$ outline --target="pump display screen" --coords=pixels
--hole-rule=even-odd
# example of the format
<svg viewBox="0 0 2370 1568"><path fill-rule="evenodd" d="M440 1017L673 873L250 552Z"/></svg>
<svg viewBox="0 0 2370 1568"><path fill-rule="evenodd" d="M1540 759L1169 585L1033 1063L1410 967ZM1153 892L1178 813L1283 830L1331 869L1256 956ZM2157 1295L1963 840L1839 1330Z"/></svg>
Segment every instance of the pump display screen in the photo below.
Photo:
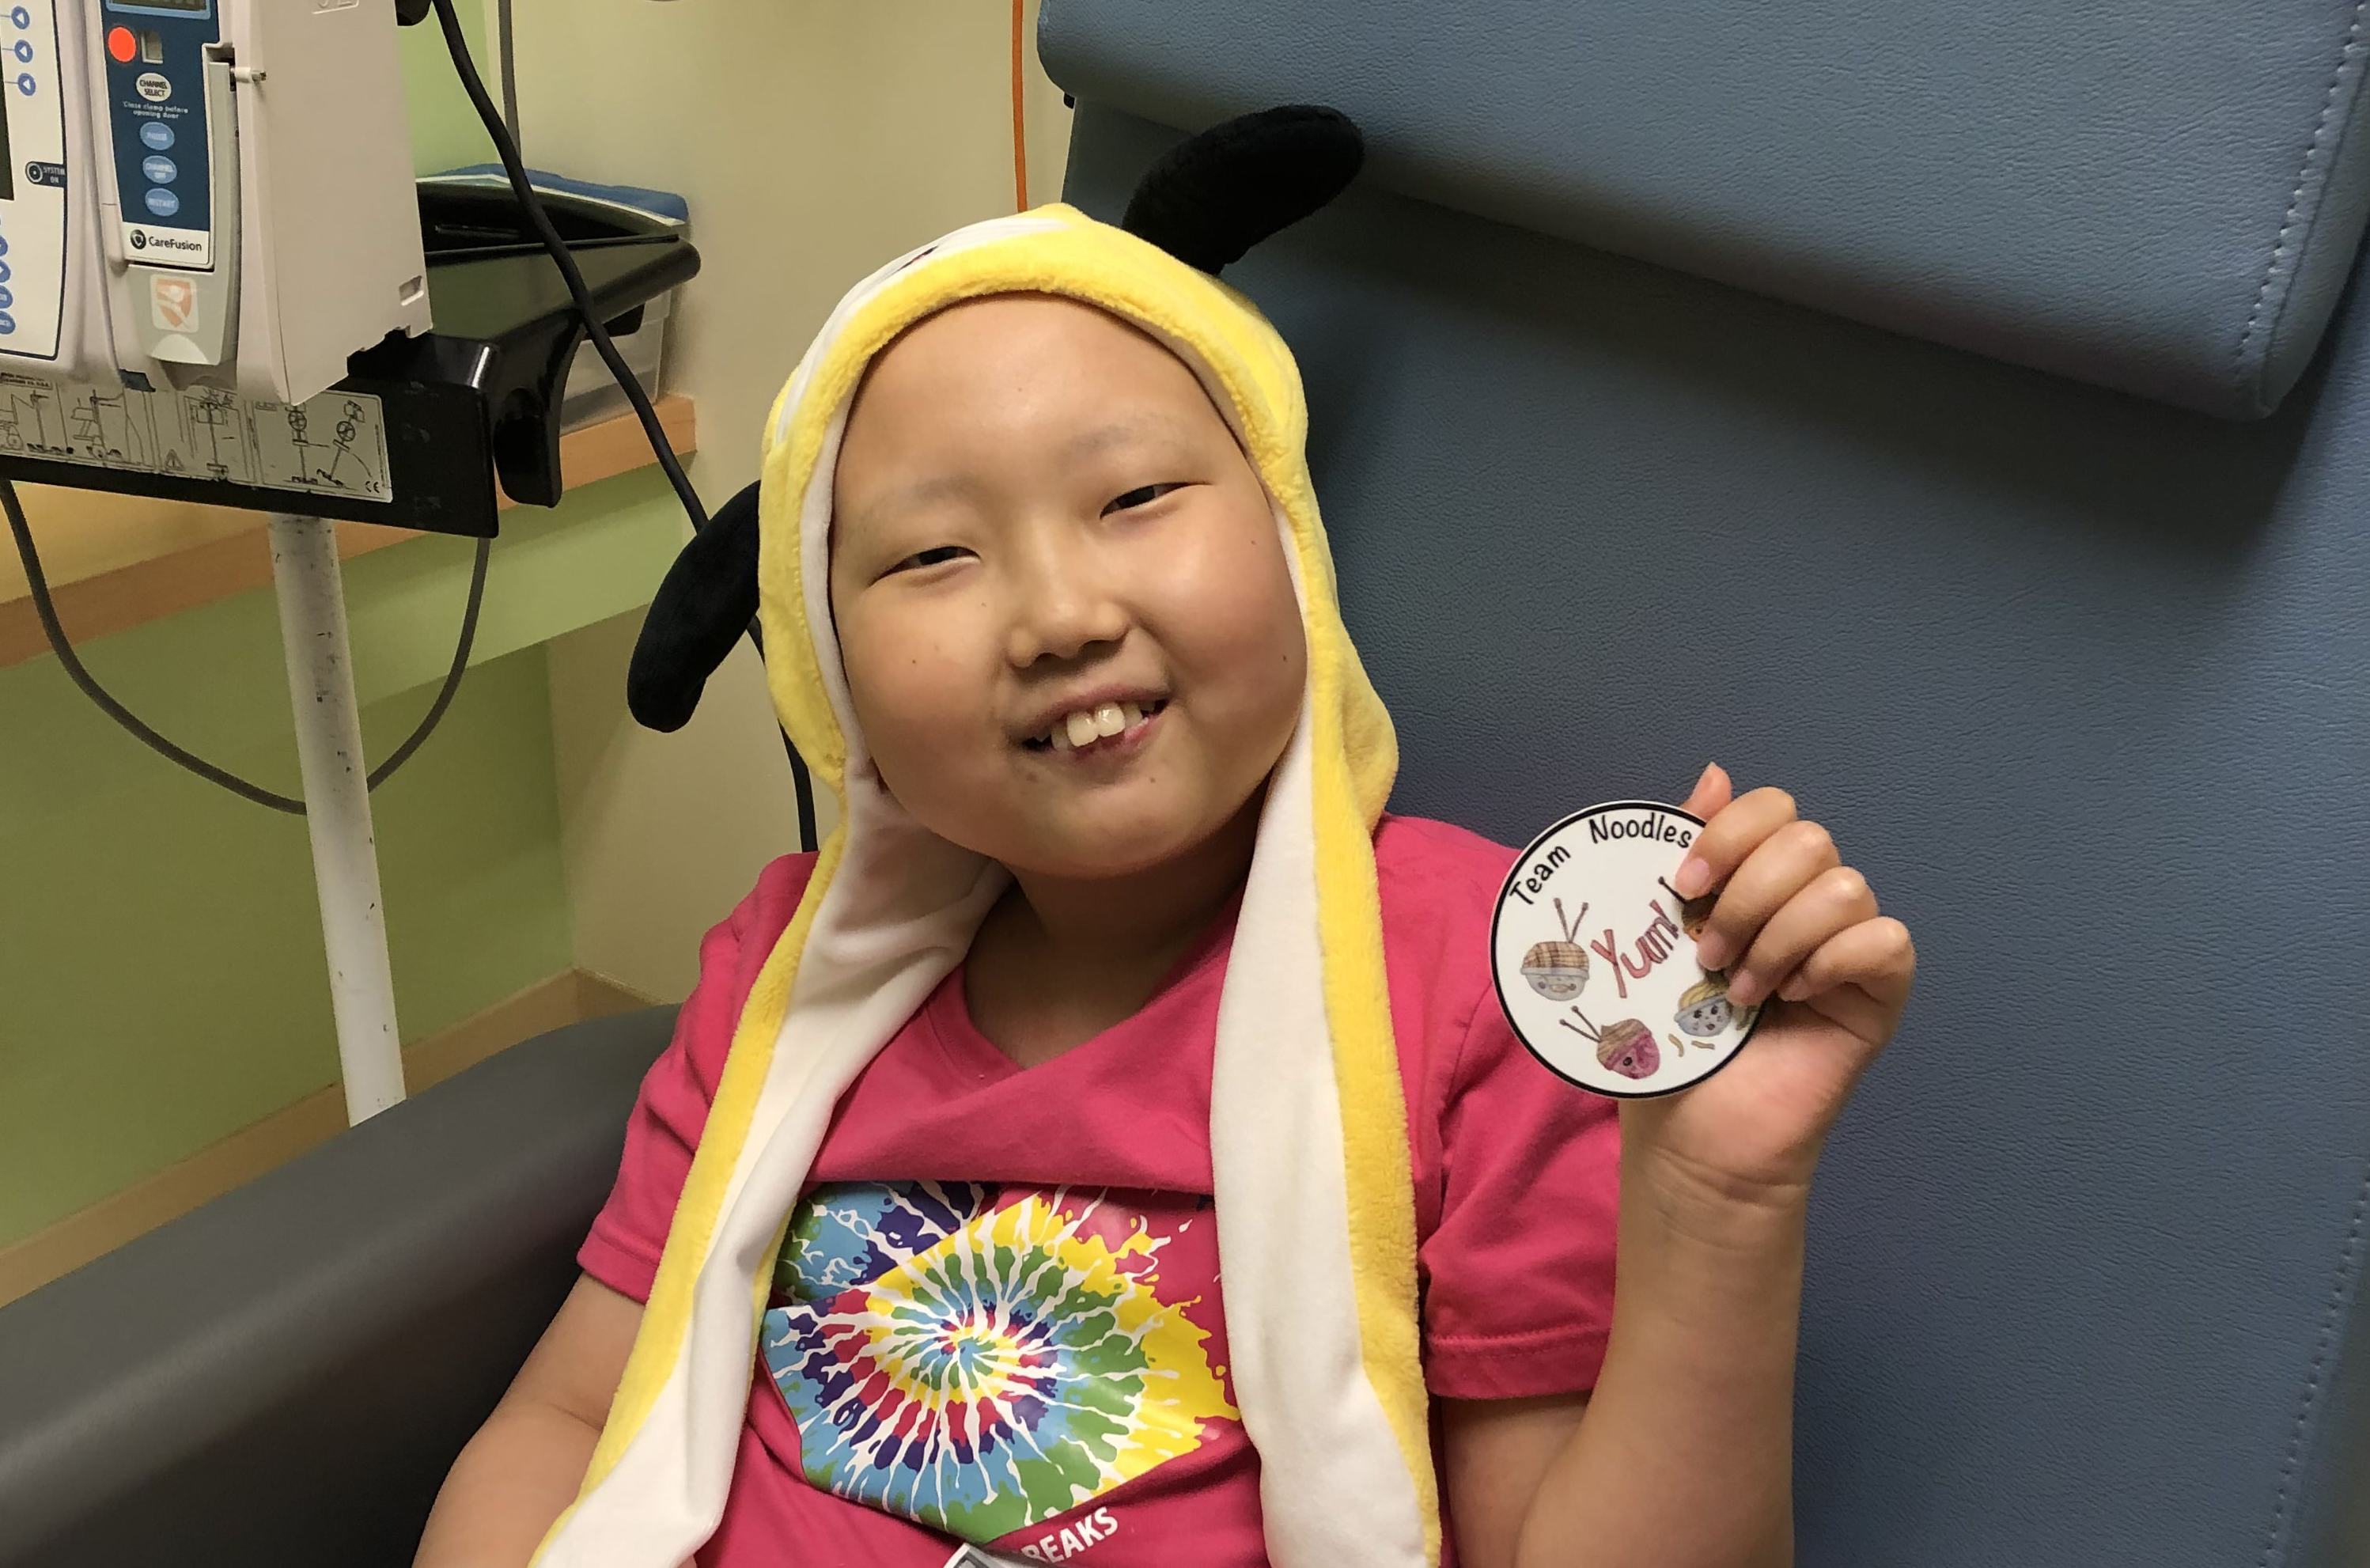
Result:
<svg viewBox="0 0 2370 1568"><path fill-rule="evenodd" d="M213 0L138 0L136 5L110 5L109 9L155 10L202 13L212 9Z"/></svg>

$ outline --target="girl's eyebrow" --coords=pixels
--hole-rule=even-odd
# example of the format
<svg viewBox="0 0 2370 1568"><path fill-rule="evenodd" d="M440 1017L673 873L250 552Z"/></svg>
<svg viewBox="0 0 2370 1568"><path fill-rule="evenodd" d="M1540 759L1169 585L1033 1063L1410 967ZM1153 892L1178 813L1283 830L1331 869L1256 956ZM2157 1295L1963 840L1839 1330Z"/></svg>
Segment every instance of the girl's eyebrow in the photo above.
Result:
<svg viewBox="0 0 2370 1568"><path fill-rule="evenodd" d="M1076 461L1099 455L1112 448L1148 439L1163 433L1171 426L1168 421L1140 417L1110 421L1070 438L1062 444L1062 455L1065 459Z"/></svg>
<svg viewBox="0 0 2370 1568"><path fill-rule="evenodd" d="M937 476L898 486L857 512L858 521L869 523L899 512L915 510L940 500L976 497L983 487L966 475L955 474Z"/></svg>

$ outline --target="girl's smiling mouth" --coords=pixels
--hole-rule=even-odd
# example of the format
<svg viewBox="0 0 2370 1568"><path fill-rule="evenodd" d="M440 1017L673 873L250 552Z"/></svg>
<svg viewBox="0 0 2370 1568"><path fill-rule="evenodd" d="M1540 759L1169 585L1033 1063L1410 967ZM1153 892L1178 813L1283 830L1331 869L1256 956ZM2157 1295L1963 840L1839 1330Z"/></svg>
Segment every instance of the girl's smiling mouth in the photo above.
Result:
<svg viewBox="0 0 2370 1568"><path fill-rule="evenodd" d="M1032 752L1086 756L1112 755L1135 747L1147 735L1168 703L1165 698L1140 702L1133 700L1105 701L1073 709L1053 720L1042 733L1023 740L1022 745Z"/></svg>

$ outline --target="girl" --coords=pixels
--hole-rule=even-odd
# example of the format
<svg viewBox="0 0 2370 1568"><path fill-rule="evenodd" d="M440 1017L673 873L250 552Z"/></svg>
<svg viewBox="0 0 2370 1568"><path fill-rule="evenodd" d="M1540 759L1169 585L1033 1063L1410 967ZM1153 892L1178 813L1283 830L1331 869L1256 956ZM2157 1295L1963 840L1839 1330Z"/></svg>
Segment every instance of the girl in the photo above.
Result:
<svg viewBox="0 0 2370 1568"><path fill-rule="evenodd" d="M1772 1568L1790 1562L1789 1415L1807 1191L1820 1146L1854 1082L1896 1027L1915 967L1909 937L1787 795L1704 770L1685 806L1708 823L1674 882L1685 898L1719 890L1699 951L1765 1019L1750 1048L1696 1089L1612 1109L1536 1067L1510 1035L1488 976L1489 913L1513 853L1452 827L1383 813L1396 757L1388 723L1343 633L1302 450L1306 416L1289 352L1215 269L1340 187L1356 163L1355 131L1329 111L1293 109L1234 122L1187 144L1147 177L1122 231L1057 206L961 230L860 283L823 329L769 423L757 587L777 704L794 740L846 805L823 853L780 860L704 946L702 979L637 1102L616 1188L580 1255L585 1275L439 1496L420 1568L566 1564L926 1568L969 1561L1210 1567ZM703 616L729 640L748 611L711 591ZM692 603L673 578L654 624Z"/></svg>

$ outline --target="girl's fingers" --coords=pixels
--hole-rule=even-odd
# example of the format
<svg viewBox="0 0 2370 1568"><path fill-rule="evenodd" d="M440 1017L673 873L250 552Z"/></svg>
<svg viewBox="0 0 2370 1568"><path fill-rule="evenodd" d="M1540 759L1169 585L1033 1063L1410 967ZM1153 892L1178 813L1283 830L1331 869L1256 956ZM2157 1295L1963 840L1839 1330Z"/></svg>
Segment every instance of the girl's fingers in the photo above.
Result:
<svg viewBox="0 0 2370 1568"><path fill-rule="evenodd" d="M1756 836L1722 890L1697 940L1697 959L1707 969L1723 969L1748 949L1777 911L1814 879L1841 862L1831 836L1818 824L1792 818L1792 799L1777 790L1757 790L1741 800L1707 830L1698 846L1748 808L1755 808L1755 821L1781 807L1760 800L1765 793L1778 796L1786 817Z"/></svg>
<svg viewBox="0 0 2370 1568"><path fill-rule="evenodd" d="M1683 898L1694 898L1730 878L1745 860L1772 834L1796 819L1795 801L1787 791L1764 786L1731 801L1708 818L1674 876L1672 885Z"/></svg>
<svg viewBox="0 0 2370 1568"><path fill-rule="evenodd" d="M1701 820L1708 821L1726 807L1733 797L1733 786L1725 771L1715 762L1708 764L1681 809Z"/></svg>
<svg viewBox="0 0 2370 1568"><path fill-rule="evenodd" d="M1850 866L1835 865L1820 872L1786 900L1755 935L1745 956L1732 967L1728 987L1731 999L1740 1007L1758 1003L1792 976L1797 967L1837 933L1870 920L1878 914L1877 901L1864 876Z"/></svg>
<svg viewBox="0 0 2370 1568"><path fill-rule="evenodd" d="M1899 919L1878 916L1839 931L1813 951L1792 977L1782 985L1778 995L1788 1000L1812 999L1846 986L1856 987L1884 1012L1886 1022L1876 1037L1886 1035L1904 1009L1914 984L1916 963L1914 942L1906 927Z"/></svg>

